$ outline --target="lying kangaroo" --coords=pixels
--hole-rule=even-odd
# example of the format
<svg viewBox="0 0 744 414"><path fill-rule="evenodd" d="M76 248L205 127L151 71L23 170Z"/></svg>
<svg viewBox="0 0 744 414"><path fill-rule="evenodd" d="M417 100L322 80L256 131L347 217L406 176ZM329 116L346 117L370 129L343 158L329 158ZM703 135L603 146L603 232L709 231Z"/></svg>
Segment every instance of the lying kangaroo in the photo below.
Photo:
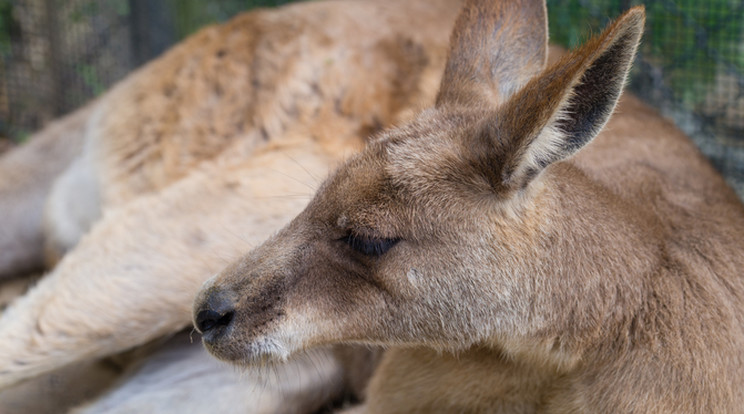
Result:
<svg viewBox="0 0 744 414"><path fill-rule="evenodd" d="M632 97L621 98L616 115L600 135L618 101L644 26L644 8L633 8L583 46L543 71L546 52L546 13L543 1L469 0L456 22L448 60L435 105L404 125L383 133L359 155L346 162L325 182L307 208L284 229L205 284L194 304L194 319L208 349L218 358L238 364L283 359L307 347L341 343L362 343L389 346L368 390L365 412L518 412L565 413L588 412L708 413L741 412L744 402L744 206L683 134Z"/></svg>
<svg viewBox="0 0 744 414"><path fill-rule="evenodd" d="M130 76L86 108L58 122L0 160L0 277L40 266L43 254L56 265L31 291L11 305L0 317L0 388L10 392L15 384L69 365L112 355L189 328L192 300L205 280L278 229L304 208L320 179L338 162L364 146L369 132L410 118L421 105L433 102L446 58L449 31L459 8L458 0L431 1L343 1L311 2L244 14L223 25L206 28ZM321 389L332 397L344 384L344 354L326 348L311 353L309 367L301 357L278 375L291 375L296 382L266 386L250 381L242 387L215 386L241 376L228 367L191 368L170 383L158 379L158 387L170 387L173 397L156 411L182 412L178 407L194 408L190 401L206 404L212 394L237 411L296 411L295 397L309 396L302 407L311 411L324 402L312 390ZM99 411L152 412L153 402L124 404L122 392L115 392ZM132 380L155 388L144 375L134 374L118 387L131 390L128 402L166 394L130 384ZM196 350L174 352L159 360L190 366L203 363L200 344ZM226 389L235 389L233 400L223 396ZM250 400L260 393L267 406ZM0 394L0 412L6 401Z"/></svg>

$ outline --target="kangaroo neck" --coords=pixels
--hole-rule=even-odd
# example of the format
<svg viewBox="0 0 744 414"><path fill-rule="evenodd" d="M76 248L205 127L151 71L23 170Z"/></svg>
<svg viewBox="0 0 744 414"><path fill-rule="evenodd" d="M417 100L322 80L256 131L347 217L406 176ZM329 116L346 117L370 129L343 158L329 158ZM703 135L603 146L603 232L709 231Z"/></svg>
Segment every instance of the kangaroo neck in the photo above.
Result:
<svg viewBox="0 0 744 414"><path fill-rule="evenodd" d="M529 269L534 279L530 300L531 314L527 322L533 326L524 337L501 339L500 343L512 341L521 349L529 341L528 353L543 352L547 358L558 359L559 364L568 364L582 355L586 350L615 335L621 324L642 306L644 279L653 274L659 262L663 244L654 236L655 219L616 195L567 162L552 167L538 196L540 207L551 209L542 221L541 240L536 244L533 268ZM506 349L514 348L507 343Z"/></svg>

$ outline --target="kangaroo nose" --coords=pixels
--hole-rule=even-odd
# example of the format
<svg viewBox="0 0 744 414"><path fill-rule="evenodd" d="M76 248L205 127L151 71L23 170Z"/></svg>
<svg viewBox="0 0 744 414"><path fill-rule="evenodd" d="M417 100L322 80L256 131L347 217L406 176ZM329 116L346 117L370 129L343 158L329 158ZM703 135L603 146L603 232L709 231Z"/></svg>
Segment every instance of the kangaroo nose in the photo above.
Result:
<svg viewBox="0 0 744 414"><path fill-rule="evenodd" d="M231 302L229 299L218 293L213 292L206 297L196 313L194 321L196 329L203 334L205 340L211 341L222 335L233 320L235 313Z"/></svg>
<svg viewBox="0 0 744 414"><path fill-rule="evenodd" d="M230 310L223 313L218 312L211 309L204 309L199 311L196 317L196 328L203 334L215 328L223 327L227 327L233 319L234 311Z"/></svg>

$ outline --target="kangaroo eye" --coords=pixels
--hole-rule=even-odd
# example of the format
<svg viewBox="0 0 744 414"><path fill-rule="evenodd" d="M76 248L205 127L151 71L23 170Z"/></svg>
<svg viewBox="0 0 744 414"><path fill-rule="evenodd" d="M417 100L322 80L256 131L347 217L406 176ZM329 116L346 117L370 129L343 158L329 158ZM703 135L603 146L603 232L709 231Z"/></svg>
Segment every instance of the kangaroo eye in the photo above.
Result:
<svg viewBox="0 0 744 414"><path fill-rule="evenodd" d="M398 238L373 238L360 235L350 234L340 239L350 247L357 252L372 257L378 257L384 254L401 240Z"/></svg>

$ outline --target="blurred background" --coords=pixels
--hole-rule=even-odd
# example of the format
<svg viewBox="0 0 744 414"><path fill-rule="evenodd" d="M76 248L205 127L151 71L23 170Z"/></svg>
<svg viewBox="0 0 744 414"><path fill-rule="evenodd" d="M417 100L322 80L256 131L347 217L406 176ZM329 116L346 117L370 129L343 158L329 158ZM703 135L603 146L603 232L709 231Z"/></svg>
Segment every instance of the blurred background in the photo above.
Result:
<svg viewBox="0 0 744 414"><path fill-rule="evenodd" d="M207 24L225 21L237 13L256 7L280 5L289 1L274 0L0 0L0 149L23 141L49 121L73 110L101 93L136 67L157 56L170 46ZM578 45L623 11L636 4L645 4L648 16L644 42L633 72L630 89L657 108L689 134L736 188L740 195L744 197L744 0L649 0L645 1L615 0L548 0L551 41L570 47Z"/></svg>

